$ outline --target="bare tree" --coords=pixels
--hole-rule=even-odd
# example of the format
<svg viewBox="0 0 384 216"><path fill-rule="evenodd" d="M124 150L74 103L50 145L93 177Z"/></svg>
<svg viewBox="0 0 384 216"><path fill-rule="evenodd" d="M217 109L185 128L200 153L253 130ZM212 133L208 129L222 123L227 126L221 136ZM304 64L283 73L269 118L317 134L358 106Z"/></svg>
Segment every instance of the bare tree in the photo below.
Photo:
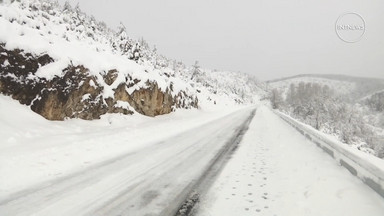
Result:
<svg viewBox="0 0 384 216"><path fill-rule="evenodd" d="M270 100L271 100L271 104L273 109L278 109L281 105L283 101L283 98L280 91L277 89L273 89L271 93Z"/></svg>
<svg viewBox="0 0 384 216"><path fill-rule="evenodd" d="M197 59L192 67L192 73L191 80L193 80L200 76L201 74L200 66L199 65L199 61L198 63Z"/></svg>

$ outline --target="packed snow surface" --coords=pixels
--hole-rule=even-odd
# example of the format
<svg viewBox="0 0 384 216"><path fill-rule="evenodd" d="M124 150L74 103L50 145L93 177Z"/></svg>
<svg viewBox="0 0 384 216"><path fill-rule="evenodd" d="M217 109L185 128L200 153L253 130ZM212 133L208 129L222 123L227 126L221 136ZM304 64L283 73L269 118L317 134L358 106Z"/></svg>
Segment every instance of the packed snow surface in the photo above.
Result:
<svg viewBox="0 0 384 216"><path fill-rule="evenodd" d="M180 111L169 115L152 118L136 115L131 116L115 115L108 115L97 121L70 120L62 122L49 122L8 97L0 96L0 163L0 215L98 215L127 215L166 214L167 209L178 208L178 202L182 202L187 194L183 194L190 185L197 181L209 164L230 138L236 135L237 128L242 126L251 115L253 108L233 108L215 112L198 110Z"/></svg>
<svg viewBox="0 0 384 216"><path fill-rule="evenodd" d="M245 216L249 215L278 216L296 216L300 215L313 216L338 216L342 215L355 216L367 215L372 216L384 216L384 199L377 194L357 178L352 175L335 161L294 129L265 107L261 107L257 111L255 116L237 151L217 179L200 204L197 216L227 216L240 215Z"/></svg>
<svg viewBox="0 0 384 216"><path fill-rule="evenodd" d="M151 214L156 215L168 215L176 209L187 196L192 185L196 182L228 140L237 134L234 132L248 120L254 108L234 108L222 110L199 110L179 111L169 115L152 118L141 116L105 115L101 120L87 121L73 119L62 122L48 121L8 97L0 96L0 172L0 215L139 215ZM244 138L224 169L213 184L201 198L197 215L288 215L330 216L343 215L368 215L372 216L384 214L384 200L330 157L264 106L260 106Z"/></svg>

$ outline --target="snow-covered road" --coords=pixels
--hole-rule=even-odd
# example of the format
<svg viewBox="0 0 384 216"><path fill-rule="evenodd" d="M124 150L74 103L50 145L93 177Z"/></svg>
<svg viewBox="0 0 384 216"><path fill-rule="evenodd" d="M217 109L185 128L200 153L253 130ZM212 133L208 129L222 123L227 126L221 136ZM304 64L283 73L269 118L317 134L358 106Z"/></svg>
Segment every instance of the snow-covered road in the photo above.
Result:
<svg viewBox="0 0 384 216"><path fill-rule="evenodd" d="M257 111L244 137L237 150L199 204L196 216L231 216L238 215L245 216L249 215L278 216L296 216L300 215L311 216L339 216L343 215L354 216L368 215L373 216L384 216L384 199L377 194L360 180L351 174L334 160L268 109L261 106Z"/></svg>
<svg viewBox="0 0 384 216"><path fill-rule="evenodd" d="M254 108L247 108L166 139L160 140L135 151L130 152L94 165L80 171L33 186L5 197L0 202L0 215L45 215L49 216L88 215L100 215L104 216L123 215L168 215L178 209L192 188L219 152L223 150L231 138L237 135L251 117Z"/></svg>
<svg viewBox="0 0 384 216"><path fill-rule="evenodd" d="M216 215L225 216L239 215L294 216L299 215L318 216L361 215L380 216L384 214L384 200L330 157L264 106L260 106L253 117L254 107L217 112L190 111L152 119L132 116L125 119L121 116L111 116L96 122L74 121L60 122L49 122L36 116L24 107L0 97L3 111L11 110L18 115L10 116L4 112L0 113L1 122L0 127L0 215L10 216L24 215L53 216L84 215L100 216L129 215L173 215L194 188L201 194L201 200L194 213L200 216ZM253 116L252 121L240 144L230 157L218 160L218 155L229 150L235 145L234 138L243 133ZM212 168L212 162L218 162L218 166ZM224 162L229 162L223 168ZM203 174L209 177L201 178Z"/></svg>

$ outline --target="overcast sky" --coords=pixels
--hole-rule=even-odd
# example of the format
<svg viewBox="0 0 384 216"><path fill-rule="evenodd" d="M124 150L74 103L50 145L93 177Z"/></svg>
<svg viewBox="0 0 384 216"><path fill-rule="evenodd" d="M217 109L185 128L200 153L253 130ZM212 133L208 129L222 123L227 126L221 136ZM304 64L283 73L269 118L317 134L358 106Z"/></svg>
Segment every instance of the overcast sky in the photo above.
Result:
<svg viewBox="0 0 384 216"><path fill-rule="evenodd" d="M198 59L202 67L224 70L239 71L256 75L259 79L264 80L307 73L342 74L357 76L384 78L384 0L378 0L262 0L135 0L69 0L74 6L78 1L82 10L95 16L99 20L103 20L114 29L121 22L126 26L129 36L136 38L143 37L152 45L156 45L159 52L171 58L180 60L189 65ZM335 24L339 16L347 12L356 12L364 18L366 25L366 32L360 41L356 43L347 43L338 38L335 29Z"/></svg>

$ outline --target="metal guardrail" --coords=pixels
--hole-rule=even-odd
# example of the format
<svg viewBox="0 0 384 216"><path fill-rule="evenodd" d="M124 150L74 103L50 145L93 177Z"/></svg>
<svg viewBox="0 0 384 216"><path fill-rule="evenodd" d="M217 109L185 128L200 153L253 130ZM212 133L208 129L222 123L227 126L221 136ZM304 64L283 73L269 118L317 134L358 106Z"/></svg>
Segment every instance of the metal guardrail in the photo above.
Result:
<svg viewBox="0 0 384 216"><path fill-rule="evenodd" d="M274 110L274 113L278 115L282 119L293 127L299 132L314 143L332 157L340 163L340 165L344 167L351 172L351 173L359 178L367 185L384 198L384 166L380 168L375 164L369 161L360 155L347 148L341 144L334 141L324 136L321 136L321 132L314 130L316 129L311 130L302 123L278 111Z"/></svg>

